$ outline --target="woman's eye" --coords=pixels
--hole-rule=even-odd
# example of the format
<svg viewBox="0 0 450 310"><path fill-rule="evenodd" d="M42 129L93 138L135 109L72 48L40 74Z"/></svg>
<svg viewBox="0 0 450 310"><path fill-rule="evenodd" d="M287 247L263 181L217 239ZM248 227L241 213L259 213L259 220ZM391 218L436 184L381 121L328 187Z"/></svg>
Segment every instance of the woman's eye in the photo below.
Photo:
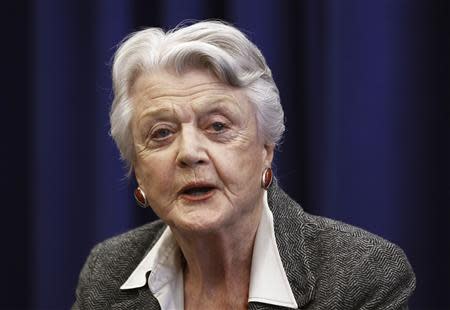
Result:
<svg viewBox="0 0 450 310"><path fill-rule="evenodd" d="M163 139L167 137L171 134L171 131L169 129L165 128L162 128L157 130L152 133L152 138L155 139Z"/></svg>
<svg viewBox="0 0 450 310"><path fill-rule="evenodd" d="M212 129L216 132L220 132L224 130L226 126L225 125L224 123L220 122L214 122L211 126Z"/></svg>

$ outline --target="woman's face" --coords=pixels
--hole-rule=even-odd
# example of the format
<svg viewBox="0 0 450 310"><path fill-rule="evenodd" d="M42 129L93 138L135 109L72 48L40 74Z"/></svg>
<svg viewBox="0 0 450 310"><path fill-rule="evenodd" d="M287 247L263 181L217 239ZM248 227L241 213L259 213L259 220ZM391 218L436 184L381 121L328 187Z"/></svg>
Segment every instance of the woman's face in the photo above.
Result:
<svg viewBox="0 0 450 310"><path fill-rule="evenodd" d="M262 204L263 190L261 186L261 176L265 167L270 167L273 154L273 145L264 145L262 136L257 129L255 106L249 103L242 90L231 87L221 82L207 71L193 70L179 76L163 72L151 75L142 75L136 79L132 92L134 111L132 126L133 136L136 155L134 167L139 186L143 189L150 205L157 215L170 226L185 231L203 232L220 230L252 217Z"/></svg>

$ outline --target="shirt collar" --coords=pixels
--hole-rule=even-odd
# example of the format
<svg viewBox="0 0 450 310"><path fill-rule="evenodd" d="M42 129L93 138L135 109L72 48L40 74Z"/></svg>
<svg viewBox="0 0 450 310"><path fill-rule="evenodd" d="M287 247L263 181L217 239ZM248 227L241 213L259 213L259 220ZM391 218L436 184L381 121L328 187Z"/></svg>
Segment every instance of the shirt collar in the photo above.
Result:
<svg viewBox="0 0 450 310"><path fill-rule="evenodd" d="M272 213L269 208L267 198L267 192L264 193L264 205L261 218L255 238L252 261L248 302L257 302L293 308L298 308L296 301L289 283L281 260L276 241ZM124 290L138 288L144 286L147 282L146 274L151 271L148 281L149 289L156 295L175 291L162 289L168 285L180 288L180 280L182 284L182 277L180 255L180 251L169 227L166 227L162 235L147 255L143 259L120 289Z"/></svg>
<svg viewBox="0 0 450 310"><path fill-rule="evenodd" d="M262 214L255 238L252 261L249 291L249 302L253 301L260 302L297 309L298 307L286 275L277 246L274 228L272 211L268 207L267 194L265 191L264 198L264 205Z"/></svg>

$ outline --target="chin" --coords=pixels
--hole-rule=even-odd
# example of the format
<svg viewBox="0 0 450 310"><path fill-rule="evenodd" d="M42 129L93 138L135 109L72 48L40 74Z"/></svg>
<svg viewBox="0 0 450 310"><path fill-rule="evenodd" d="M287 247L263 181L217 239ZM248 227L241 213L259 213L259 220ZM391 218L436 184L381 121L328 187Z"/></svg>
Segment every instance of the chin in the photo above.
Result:
<svg viewBox="0 0 450 310"><path fill-rule="evenodd" d="M199 234L204 234L217 232L223 229L227 226L227 222L225 218L219 214L212 212L195 212L196 214L189 214L182 216L179 220L172 222L175 228L186 233ZM199 215L198 213L203 213Z"/></svg>
<svg viewBox="0 0 450 310"><path fill-rule="evenodd" d="M187 202L180 200L178 202L172 213L168 217L166 222L172 227L180 231L187 233L211 233L222 229L227 226L233 216L229 211L234 210L227 204L217 199L213 200L208 199L207 201Z"/></svg>

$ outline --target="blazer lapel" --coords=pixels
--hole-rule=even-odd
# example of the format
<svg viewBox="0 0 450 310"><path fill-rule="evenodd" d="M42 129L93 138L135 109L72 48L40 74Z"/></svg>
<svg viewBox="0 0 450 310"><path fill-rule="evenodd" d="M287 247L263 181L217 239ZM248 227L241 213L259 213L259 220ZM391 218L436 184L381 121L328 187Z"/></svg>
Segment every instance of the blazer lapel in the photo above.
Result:
<svg viewBox="0 0 450 310"><path fill-rule="evenodd" d="M282 262L287 275L288 280L298 305L300 309L304 307L314 298L315 284L315 278L310 267L309 257L310 258L309 252L305 244L305 226L302 220L304 214L302 208L278 187L276 180L271 186L268 193L269 206L273 214L274 220L274 227L277 244Z"/></svg>
<svg viewBox="0 0 450 310"><path fill-rule="evenodd" d="M118 310L138 309L149 310L161 309L158 302L149 289L148 285L143 286L135 289L120 290L115 296L117 300L111 304L111 309ZM167 225L162 225L156 235L153 239L149 246L144 249L145 242L136 246L143 246L140 250L141 254L135 257L130 255L130 261L124 263L124 265L128 267L129 270L125 271L122 277L117 278L117 287L119 288L132 273L132 272L151 249L163 233ZM148 279L148 272L146 276Z"/></svg>
<svg viewBox="0 0 450 310"><path fill-rule="evenodd" d="M116 310L130 310L134 309L139 310L160 310L159 304L157 300L151 293L147 285L143 286L143 287L126 291L130 294L125 299L111 305L111 309Z"/></svg>

